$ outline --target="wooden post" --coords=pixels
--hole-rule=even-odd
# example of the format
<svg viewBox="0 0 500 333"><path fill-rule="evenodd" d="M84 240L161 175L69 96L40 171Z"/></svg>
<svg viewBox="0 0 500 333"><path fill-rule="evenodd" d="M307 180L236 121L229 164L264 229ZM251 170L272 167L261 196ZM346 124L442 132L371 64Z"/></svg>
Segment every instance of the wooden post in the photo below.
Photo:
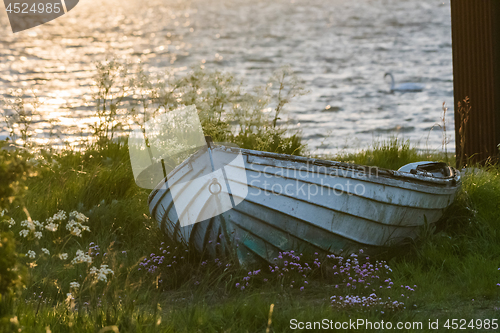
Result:
<svg viewBox="0 0 500 333"><path fill-rule="evenodd" d="M475 163L485 164L490 161L494 162L498 160L498 145L500 141L500 0L451 0L451 12L454 88L455 124L457 167L460 168L468 164ZM471 111L467 114L467 102L463 101L467 98Z"/></svg>

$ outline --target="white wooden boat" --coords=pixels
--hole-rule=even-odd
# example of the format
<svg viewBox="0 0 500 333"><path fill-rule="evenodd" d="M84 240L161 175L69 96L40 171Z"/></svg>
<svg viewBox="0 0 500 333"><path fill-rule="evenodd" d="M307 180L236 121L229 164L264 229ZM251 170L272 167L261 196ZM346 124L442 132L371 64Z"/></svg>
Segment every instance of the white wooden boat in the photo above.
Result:
<svg viewBox="0 0 500 333"><path fill-rule="evenodd" d="M211 256L218 256L228 252L236 253L241 263L260 261L271 262L279 251L294 250L301 252L340 253L353 252L362 248L369 252L399 244L409 239L415 239L419 234L419 228L426 223L433 224L442 216L443 210L451 204L460 185L460 174L443 163L427 162L411 163L397 171L337 162L216 145L212 145L197 152L175 168L151 193L148 201L151 214L158 222L161 229L169 236ZM208 148L215 161L225 161L225 182L219 187L206 180L203 185L190 183L202 174L210 174L215 166L202 162ZM217 216L217 212L223 200L220 196L231 197L232 208ZM181 222L187 214L201 222L191 223ZM230 164L240 156L242 162ZM182 209L175 203L183 202ZM205 220L202 216L213 216Z"/></svg>

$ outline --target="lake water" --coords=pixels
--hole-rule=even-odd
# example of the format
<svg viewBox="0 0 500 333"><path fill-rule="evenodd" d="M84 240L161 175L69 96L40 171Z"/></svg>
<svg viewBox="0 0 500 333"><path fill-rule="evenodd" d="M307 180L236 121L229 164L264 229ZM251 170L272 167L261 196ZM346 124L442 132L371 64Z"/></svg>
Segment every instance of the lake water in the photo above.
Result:
<svg viewBox="0 0 500 333"><path fill-rule="evenodd" d="M227 71L250 86L263 85L276 69L288 63L302 81L309 93L293 101L286 110L292 128L300 128L311 152L322 153L367 148L374 138L384 139L392 135L410 139L421 148L441 149L441 130L433 125L440 122L442 102L449 104L448 131L453 135L453 87L450 8L450 1L422 0L275 0L271 1L235 0L113 0L103 1L81 0L77 7L64 16L48 24L15 34L11 32L3 4L0 5L0 94L4 95L11 89L37 89L37 93L43 103L40 108L43 117L35 123L39 137L48 134L51 119L58 119L62 130L84 126L92 108L89 94L96 62L114 56L135 62L139 60L152 72L160 72L172 68L181 72L203 61L206 68ZM393 73L397 82L413 82L425 85L424 92L389 94L389 82L382 77L388 71ZM455 147L452 137L449 149Z"/></svg>

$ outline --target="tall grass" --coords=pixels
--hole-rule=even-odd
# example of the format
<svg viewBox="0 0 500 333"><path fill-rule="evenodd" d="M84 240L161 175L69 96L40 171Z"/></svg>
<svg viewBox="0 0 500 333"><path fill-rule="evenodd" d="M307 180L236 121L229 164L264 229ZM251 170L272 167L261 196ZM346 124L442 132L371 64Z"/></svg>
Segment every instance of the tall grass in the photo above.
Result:
<svg viewBox="0 0 500 333"><path fill-rule="evenodd" d="M91 128L96 144L101 145L114 138L119 130L128 129L125 124L132 122L141 129L147 121L160 114L168 112L182 106L196 105L205 135L211 136L214 142L232 142L243 148L248 148L299 155L304 149L299 132L289 133L285 123L278 124L279 116L293 97L305 93L292 71L285 67L275 72L266 87L256 87L254 92L249 91L245 92L232 75L216 71L212 72L196 67L180 78L173 75L150 75L141 70L135 75L129 74L127 65L113 60L108 62L98 64L98 72L95 79L94 97L97 107L96 115L98 120ZM274 108L273 115L266 111ZM278 89L272 89L274 84Z"/></svg>
<svg viewBox="0 0 500 333"><path fill-rule="evenodd" d="M324 158L335 160L364 165L375 166L382 168L397 170L402 166L409 163L421 161L445 161L450 159L450 156L441 152L422 152L411 146L409 140L405 140L395 136L387 139L382 139L374 140L370 147L355 153L351 153L345 154L341 153L337 155L327 156Z"/></svg>

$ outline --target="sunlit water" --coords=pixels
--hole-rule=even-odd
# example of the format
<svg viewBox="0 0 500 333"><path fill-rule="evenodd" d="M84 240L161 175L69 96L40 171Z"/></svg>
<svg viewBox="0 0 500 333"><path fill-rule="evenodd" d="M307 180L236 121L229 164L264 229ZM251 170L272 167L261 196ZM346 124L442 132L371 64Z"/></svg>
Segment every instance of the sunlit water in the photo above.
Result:
<svg viewBox="0 0 500 333"><path fill-rule="evenodd" d="M314 0L308 1L294 0L253 1L245 0L194 0L190 1L158 0L97 1L81 0L78 6L66 15L45 25L12 35L4 9L0 4L0 94L4 95L11 89L35 89L43 103L40 109L43 117L35 123L40 137L49 133L50 119L59 119L60 130L85 126L93 106L89 94L96 62L114 56L132 61L140 60L152 72L162 72L172 67L182 72L203 61L206 68L230 72L250 86L263 85L275 70L288 63L303 82L308 94L294 100L287 108L291 127L300 129L311 151L317 153L335 152L347 148L367 148L375 138L386 138L392 135L410 139L421 148L441 149L442 133L436 125L442 116L441 104L446 101L449 106L448 119L449 134L453 134L453 94L450 7L449 1L423 0ZM424 92L389 94L389 82L383 78L385 71L392 71L397 81L425 84ZM455 146L452 137L449 148Z"/></svg>

